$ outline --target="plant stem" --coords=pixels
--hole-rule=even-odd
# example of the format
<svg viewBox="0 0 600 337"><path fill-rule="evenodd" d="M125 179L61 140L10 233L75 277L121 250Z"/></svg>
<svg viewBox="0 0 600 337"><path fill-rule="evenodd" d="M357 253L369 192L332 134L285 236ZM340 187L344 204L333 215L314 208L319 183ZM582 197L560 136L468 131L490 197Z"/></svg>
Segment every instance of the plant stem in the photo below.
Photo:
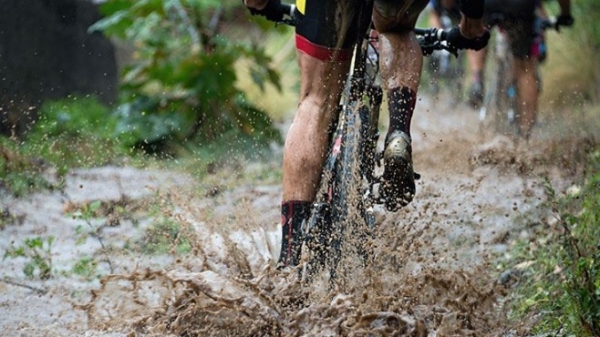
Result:
<svg viewBox="0 0 600 337"><path fill-rule="evenodd" d="M2 278L4 279L0 279L0 281L10 285L21 287L37 292L38 294L45 295L48 291L48 290L31 286L13 281L10 280L6 278Z"/></svg>

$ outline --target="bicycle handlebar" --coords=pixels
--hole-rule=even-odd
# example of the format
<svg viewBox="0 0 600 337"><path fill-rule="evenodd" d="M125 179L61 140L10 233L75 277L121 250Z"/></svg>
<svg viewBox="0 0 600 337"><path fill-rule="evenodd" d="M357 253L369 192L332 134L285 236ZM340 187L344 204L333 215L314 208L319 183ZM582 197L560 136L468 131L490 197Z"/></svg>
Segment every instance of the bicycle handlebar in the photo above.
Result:
<svg viewBox="0 0 600 337"><path fill-rule="evenodd" d="M414 30L422 50L423 55L431 55L436 50L446 50L456 56L458 55L458 49L447 42L447 32L441 29L433 28L424 29L420 28L415 28ZM280 8L281 12L285 17L277 23L287 24L294 27L297 23L296 12L296 6L294 5L281 3Z"/></svg>
<svg viewBox="0 0 600 337"><path fill-rule="evenodd" d="M282 3L281 5L280 3L280 9L283 15L288 17L289 18L284 18L279 22L277 23L281 23L286 24L292 26L296 26L297 22L296 17L296 7L295 5Z"/></svg>
<svg viewBox="0 0 600 337"><path fill-rule="evenodd" d="M458 48L447 41L447 31L443 29L433 28L429 28L425 29L421 28L416 28L413 30L417 37L418 41L421 47L423 55L427 56L432 54L436 50L445 50L458 57Z"/></svg>

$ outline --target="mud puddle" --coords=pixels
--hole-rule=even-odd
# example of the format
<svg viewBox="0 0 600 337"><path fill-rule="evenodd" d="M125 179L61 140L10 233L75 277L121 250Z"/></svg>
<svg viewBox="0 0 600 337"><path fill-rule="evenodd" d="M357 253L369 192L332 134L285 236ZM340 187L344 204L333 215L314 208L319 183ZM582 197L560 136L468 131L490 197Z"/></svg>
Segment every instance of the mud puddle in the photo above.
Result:
<svg viewBox="0 0 600 337"><path fill-rule="evenodd" d="M2 197L2 206L21 219L3 228L0 247L3 251L31 236L56 237L51 256L56 272L50 280L26 280L21 270L27 259L3 259L2 264L3 278L11 283L0 282L0 327L10 335L35 336L363 336L497 336L517 334L506 320L503 298L510 290L496 281L504 270L494 263L509 251L516 238L529 236L528 226L547 224L550 214L545 204L547 183L560 193L572 185L580 170L575 159L566 163L566 159L584 155L588 140L577 137L541 141L525 147L502 137L490 138L479 133L476 112L460 105L454 108L425 99L418 102L413 125L413 150L416 170L422 175L414 203L394 214L384 214L373 243L376 259L366 267L351 253L344 259L344 280L332 288L322 281L300 288L293 273L278 273L271 267L279 253L279 217L280 189L278 183L258 185L250 180L232 185L228 177L238 172L224 172L201 184L180 174L111 168L78 172L70 176L65 195L47 192L20 201ZM124 200L133 207L115 225L102 227L103 243L91 235L82 243L76 229L87 224L70 210L95 200L103 200L104 209ZM133 242L143 241L143 230L160 216L180 224L175 246L167 252L148 254L125 248ZM73 274L73 262L89 255L99 261L95 276L88 279ZM137 212L136 204L153 203L156 212ZM277 162L245 167L258 172ZM187 246L184 253L177 252L184 240ZM110 212L105 211L101 217L104 224Z"/></svg>

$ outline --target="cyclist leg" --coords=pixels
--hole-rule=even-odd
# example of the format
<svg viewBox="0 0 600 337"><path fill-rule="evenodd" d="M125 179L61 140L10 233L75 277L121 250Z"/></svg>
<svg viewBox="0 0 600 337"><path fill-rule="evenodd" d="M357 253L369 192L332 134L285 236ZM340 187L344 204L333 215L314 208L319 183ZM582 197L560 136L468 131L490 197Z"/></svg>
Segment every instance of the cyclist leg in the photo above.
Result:
<svg viewBox="0 0 600 337"><path fill-rule="evenodd" d="M298 62L301 75L300 94L298 108L288 132L284 146L283 167L282 224L282 245L278 266L283 267L290 265L294 266L299 263L301 244L299 235L302 222L307 219L319 184L322 167L326 157L329 137L328 130L335 114L348 72L352 55L352 47L357 35L357 24L355 16L359 5L357 1L347 0L306 0L297 2L298 8L301 13L301 23L296 26L296 42Z"/></svg>
<svg viewBox="0 0 600 337"><path fill-rule="evenodd" d="M419 44L412 30L420 13L427 5L427 0L408 0L404 1L384 0L375 0L373 15L373 20L375 27L379 33L380 49L380 67L384 85L387 91L389 114L389 128L386 136L384 158L385 165L381 190L382 195L386 200L386 207L392 211L411 202L415 193L414 172L412 164L412 155L410 125L416 101L416 96L420 79L423 59Z"/></svg>
<svg viewBox="0 0 600 337"><path fill-rule="evenodd" d="M506 19L501 24L507 32L511 51L514 57L513 70L517 88L517 116L519 133L527 139L529 138L531 131L536 119L538 99L538 87L536 73L537 63L537 59L530 54L534 35L534 22L536 6L536 2L531 0L486 0L485 5L485 12L488 16L494 13L502 13Z"/></svg>
<svg viewBox="0 0 600 337"><path fill-rule="evenodd" d="M507 30L511 51L514 57L513 66L513 71L517 88L517 117L519 134L526 139L530 138L531 131L536 121L537 116L539 89L537 70L538 59L531 54L531 48L533 41L533 19L527 18L513 21Z"/></svg>
<svg viewBox="0 0 600 337"><path fill-rule="evenodd" d="M380 35L380 67L388 97L390 120L384 153L384 171L381 189L382 196L386 199L386 207L390 210L394 210L411 202L415 193L414 174L412 162L412 152L410 130L410 125L416 101L416 95L420 78L423 60L419 44L413 32L416 22L420 13L427 5L427 0L374 0L373 20L375 27ZM465 38L474 38L483 36L485 30L482 23L483 7L483 1L470 1L464 0L461 4L461 13L460 33Z"/></svg>
<svg viewBox="0 0 600 337"><path fill-rule="evenodd" d="M471 84L468 93L468 103L475 109L479 108L482 105L484 96L484 73L488 49L487 47L478 51L472 50L466 50L469 66L469 70L471 78Z"/></svg>

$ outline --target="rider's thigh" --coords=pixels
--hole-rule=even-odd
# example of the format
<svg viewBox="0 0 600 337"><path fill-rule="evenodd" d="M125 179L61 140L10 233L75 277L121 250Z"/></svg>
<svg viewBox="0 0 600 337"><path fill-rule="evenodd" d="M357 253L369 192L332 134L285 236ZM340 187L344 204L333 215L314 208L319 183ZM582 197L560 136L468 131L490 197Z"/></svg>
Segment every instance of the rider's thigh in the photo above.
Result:
<svg viewBox="0 0 600 337"><path fill-rule="evenodd" d="M534 36L533 21L523 18L509 21L506 26L506 30L508 35L511 52L514 57L518 59L524 59L530 57L532 54L532 48Z"/></svg>
<svg viewBox="0 0 600 337"><path fill-rule="evenodd" d="M485 0L484 15L490 24L498 24L507 32L509 40L511 52L516 58L523 59L530 56L534 33L535 3L537 2L533 0Z"/></svg>
<svg viewBox="0 0 600 337"><path fill-rule="evenodd" d="M300 100L296 119L322 120L323 124L330 118L339 100L339 95L343 88L351 59L353 55L353 47L360 36L357 32L364 26L365 32L371 16L367 15L367 23L361 22L356 14L364 10L365 1L345 0L297 0L296 4L299 12L299 22L296 26L296 45L301 76Z"/></svg>
<svg viewBox="0 0 600 337"><path fill-rule="evenodd" d="M305 116L310 115L310 119L322 120L326 125L334 112L339 102L340 96L343 90L348 71L350 66L350 62L344 61L335 62L329 61L324 61L298 50L298 62L301 76L299 105L298 114Z"/></svg>
<svg viewBox="0 0 600 337"><path fill-rule="evenodd" d="M429 0L374 0L373 21L375 26L379 32L404 32L412 30L414 28L420 14L427 5Z"/></svg>

